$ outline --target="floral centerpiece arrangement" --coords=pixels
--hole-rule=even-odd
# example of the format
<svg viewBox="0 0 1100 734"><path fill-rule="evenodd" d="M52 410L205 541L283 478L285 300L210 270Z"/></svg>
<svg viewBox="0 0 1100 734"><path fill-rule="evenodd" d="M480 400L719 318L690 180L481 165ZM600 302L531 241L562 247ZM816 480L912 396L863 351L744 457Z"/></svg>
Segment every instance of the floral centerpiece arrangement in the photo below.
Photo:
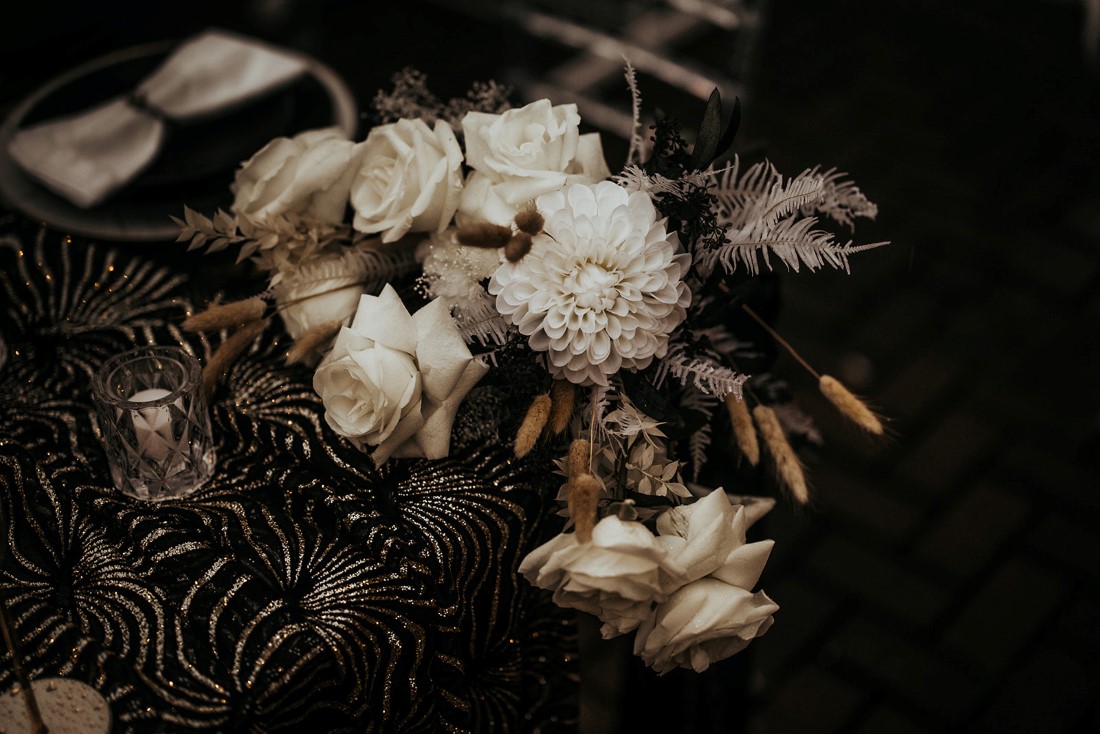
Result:
<svg viewBox="0 0 1100 734"><path fill-rule="evenodd" d="M740 650L770 627L777 604L756 590L772 541L747 542L747 531L776 501L697 485L723 426L739 463L773 465L780 484L798 503L808 501L807 483L791 437L813 431L777 404L774 378L742 371L753 359L752 343L735 329L737 318L779 338L750 304L752 288L778 262L790 269L848 268L849 256L873 246L842 242L820 224L826 219L850 228L857 217L873 217L877 210L842 173L814 168L788 179L765 161L746 166L737 158L715 163L731 145L739 122L739 105L726 120L716 91L706 109L693 145L686 143L675 119L660 120L646 137L639 124L640 94L628 64L636 123L624 166L611 172L598 133L583 133L577 107L543 100L512 108L505 90L493 83L478 85L464 98L444 103L428 92L423 75L406 70L373 102L377 123L359 143L328 129L270 141L237 171L231 212L185 212L179 238L213 251L235 246L267 273L270 288L253 299L213 305L189 319L186 328L234 330L206 365L205 378L210 386L275 313L292 339L287 359L310 366L328 425L377 464L403 457L443 458L449 453L452 422L465 396L489 373L542 376L531 383L515 427L514 453L557 452L565 530L527 556L518 571L561 604L598 616L605 638L635 631L635 652L660 674L682 665L698 671ZM817 374L822 392L847 416L870 433L883 433L880 419L833 377ZM416 287L401 294L395 285L412 281Z"/></svg>

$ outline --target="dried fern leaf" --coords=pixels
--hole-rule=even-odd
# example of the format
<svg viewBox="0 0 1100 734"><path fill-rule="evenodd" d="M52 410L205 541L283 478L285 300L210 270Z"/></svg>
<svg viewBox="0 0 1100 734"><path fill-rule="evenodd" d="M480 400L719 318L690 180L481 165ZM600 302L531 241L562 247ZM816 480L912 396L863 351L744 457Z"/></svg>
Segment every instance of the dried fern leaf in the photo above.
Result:
<svg viewBox="0 0 1100 734"><path fill-rule="evenodd" d="M740 398L743 384L750 376L735 371L703 355L688 355L685 344L677 342L671 345L665 357L659 362L655 377L656 384L660 385L669 376L676 378L682 386L691 385L705 394L718 397L733 393Z"/></svg>
<svg viewBox="0 0 1100 734"><path fill-rule="evenodd" d="M624 74L631 97L632 122L630 138L625 162L628 167L640 163L640 156L645 143L641 132L642 128L641 121L641 95L637 79L636 71L630 61L626 58Z"/></svg>
<svg viewBox="0 0 1100 734"><path fill-rule="evenodd" d="M822 171L819 166L805 172L805 175L820 177L823 185L822 195L817 199L802 206L801 213L807 215L823 215L851 229L854 228L854 220L858 218L875 219L878 212L877 206L868 200L856 184L846 178L847 174L832 168Z"/></svg>
<svg viewBox="0 0 1100 734"><path fill-rule="evenodd" d="M850 273L848 257L853 254L885 243L856 247L851 242L839 246L831 233L813 228L818 222L813 216L800 219L783 219L772 230L764 231L754 228L727 231L729 243L700 253L699 258L704 273L710 273L718 263L730 274L742 265L752 276L761 273L760 258L768 270L773 270L771 260L773 256L794 272L798 272L803 264L812 272L828 265Z"/></svg>
<svg viewBox="0 0 1100 734"><path fill-rule="evenodd" d="M480 291L476 300L464 301L454 306L453 318L466 343L478 342L483 345L494 344L502 347L508 342L514 329L510 321L504 318L496 308L494 298L484 291Z"/></svg>

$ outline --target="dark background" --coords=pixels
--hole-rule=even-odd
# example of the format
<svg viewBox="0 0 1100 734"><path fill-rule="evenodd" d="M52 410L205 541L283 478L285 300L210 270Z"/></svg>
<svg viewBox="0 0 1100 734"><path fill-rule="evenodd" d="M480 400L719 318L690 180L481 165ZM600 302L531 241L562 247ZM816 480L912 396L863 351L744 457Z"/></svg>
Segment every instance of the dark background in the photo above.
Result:
<svg viewBox="0 0 1100 734"><path fill-rule="evenodd" d="M827 443L811 473L816 500L809 511L781 503L767 528L778 544L762 585L782 607L772 632L752 646L747 728L753 732L1097 731L1100 727L1100 481L1100 287L1100 213L1098 76L1083 43L1084 4L1065 1L994 2L773 0L768 8L738 144L745 156L768 157L788 175L820 163L847 171L881 210L877 222L859 224L856 242L891 240L891 246L853 258L852 273L786 274L778 327L818 369L844 379L892 418L890 440L872 443L839 423L792 360L779 359L803 406L817 418ZM510 64L542 63L541 53L492 19L476 19L440 3L404 2L379 10L360 2L256 2L26 4L0 30L0 109L6 109L51 76L104 52L146 40L183 37L211 24L237 29L314 54L341 73L364 105L404 65L425 70L441 97L461 94L471 80L490 78Z"/></svg>

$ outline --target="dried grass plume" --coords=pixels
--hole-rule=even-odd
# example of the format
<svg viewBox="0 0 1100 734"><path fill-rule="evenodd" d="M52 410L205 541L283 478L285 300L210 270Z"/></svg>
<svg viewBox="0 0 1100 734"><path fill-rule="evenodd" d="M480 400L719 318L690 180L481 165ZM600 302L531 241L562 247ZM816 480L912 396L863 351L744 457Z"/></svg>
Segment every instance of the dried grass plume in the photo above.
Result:
<svg viewBox="0 0 1100 734"><path fill-rule="evenodd" d="M219 380L224 377L232 365L258 335L262 333L266 325L266 320L255 320L245 324L225 340L216 350L202 372L202 379L204 391L208 401L212 396L215 388Z"/></svg>
<svg viewBox="0 0 1100 734"><path fill-rule="evenodd" d="M504 247L512 237L513 233L510 228L488 222L480 222L459 227L456 233L456 238L461 245L483 248L497 248Z"/></svg>
<svg viewBox="0 0 1100 734"><path fill-rule="evenodd" d="M759 463L760 451L756 430L745 399L738 399L734 393L728 393L725 398L725 402L730 418L736 443L751 466L755 466Z"/></svg>
<svg viewBox="0 0 1100 734"><path fill-rule="evenodd" d="M550 394L552 405L549 425L551 432L555 435L560 435L566 430L572 418L574 412L576 399L576 386L567 380L555 379L551 387Z"/></svg>
<svg viewBox="0 0 1100 734"><path fill-rule="evenodd" d="M580 542L585 543L591 541L593 528L596 522L597 507L602 485L597 477L589 473L584 473L569 480L567 495L567 510L575 526L576 539Z"/></svg>
<svg viewBox="0 0 1100 734"><path fill-rule="evenodd" d="M184 330L192 332L205 332L236 327L263 317L266 306L265 302L259 295L250 298L223 304L210 304L206 310L188 317L181 326Z"/></svg>
<svg viewBox="0 0 1100 734"><path fill-rule="evenodd" d="M532 239L531 235L521 231L517 233L510 238L505 246L504 252L506 259L510 262L517 262L523 258L530 250L532 246Z"/></svg>
<svg viewBox="0 0 1100 734"><path fill-rule="evenodd" d="M325 350L333 338L340 332L343 322L339 320L331 320L315 326L309 329L296 339L286 354L286 360L288 364L308 363Z"/></svg>
<svg viewBox="0 0 1100 734"><path fill-rule="evenodd" d="M809 502L809 492L802 465L788 441L777 416L771 408L759 404L753 409L752 413L766 445L774 460L779 478L794 499L803 506Z"/></svg>
<svg viewBox="0 0 1100 734"><path fill-rule="evenodd" d="M531 404L519 429L514 444L514 453L517 458L521 458L530 453L546 425L550 414L551 406L551 397L547 394L542 394L535 397Z"/></svg>
<svg viewBox="0 0 1100 734"><path fill-rule="evenodd" d="M883 435L884 427L879 417L868 408L866 404L852 393L839 381L828 375L822 375L819 380L819 389L826 398L835 405L844 416L865 430L875 435Z"/></svg>
<svg viewBox="0 0 1100 734"><path fill-rule="evenodd" d="M517 227L520 231L532 236L539 234L542 231L545 224L545 218L534 208L522 210L514 216L514 220Z"/></svg>
<svg viewBox="0 0 1100 734"><path fill-rule="evenodd" d="M569 478L577 477L590 471L591 444L586 439L578 438L571 442L567 459L566 471Z"/></svg>

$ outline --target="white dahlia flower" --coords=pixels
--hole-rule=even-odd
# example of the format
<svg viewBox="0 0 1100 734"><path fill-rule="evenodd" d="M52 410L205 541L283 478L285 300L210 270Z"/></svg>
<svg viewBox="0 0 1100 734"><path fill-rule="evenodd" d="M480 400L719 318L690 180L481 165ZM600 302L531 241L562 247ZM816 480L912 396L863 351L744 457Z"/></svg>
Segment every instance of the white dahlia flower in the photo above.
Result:
<svg viewBox="0 0 1100 734"><path fill-rule="evenodd" d="M622 369L642 369L666 353L669 333L683 321L692 294L683 280L690 263L689 255L680 254L677 235L668 232L646 193L631 192L609 181L592 185L577 184L537 197L536 206L545 219L544 232L535 237L530 253L516 263L504 262L494 273L488 286L499 312L514 323L536 351L547 352L551 373L580 385L607 385L607 377Z"/></svg>

